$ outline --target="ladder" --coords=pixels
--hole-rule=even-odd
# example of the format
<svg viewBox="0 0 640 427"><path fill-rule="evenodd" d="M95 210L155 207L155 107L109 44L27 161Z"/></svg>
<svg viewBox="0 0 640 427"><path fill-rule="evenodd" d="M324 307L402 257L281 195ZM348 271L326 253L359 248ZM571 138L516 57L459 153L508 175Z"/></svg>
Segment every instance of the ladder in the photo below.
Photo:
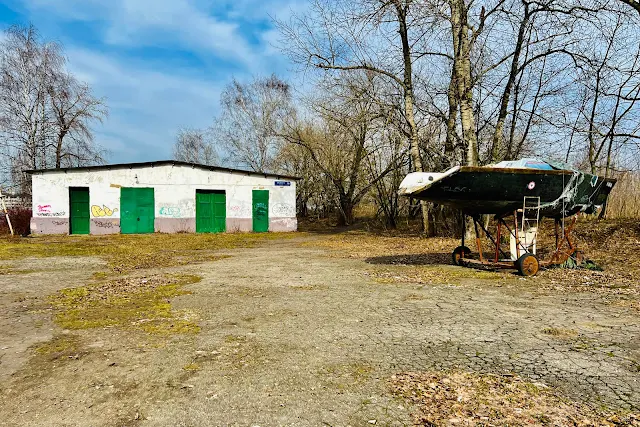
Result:
<svg viewBox="0 0 640 427"><path fill-rule="evenodd" d="M524 196L523 202L521 226L521 235L522 243L525 248L531 248L530 252L536 255L537 243L537 236L540 218L540 197L536 196Z"/></svg>

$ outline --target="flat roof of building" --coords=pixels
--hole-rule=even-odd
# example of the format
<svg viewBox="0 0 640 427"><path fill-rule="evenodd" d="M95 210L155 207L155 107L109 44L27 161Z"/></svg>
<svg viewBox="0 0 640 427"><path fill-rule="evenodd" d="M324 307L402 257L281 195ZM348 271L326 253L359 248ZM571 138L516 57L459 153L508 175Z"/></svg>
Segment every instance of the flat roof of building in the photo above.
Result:
<svg viewBox="0 0 640 427"><path fill-rule="evenodd" d="M79 171L107 170L116 169L128 169L150 167L171 165L176 166L183 166L212 171L224 172L242 174L253 176L259 176L267 178L271 177L277 179L300 180L300 177L286 175L229 168L180 161L172 160L162 160L160 161L129 163L109 164L79 167L46 169L26 170L25 172L31 174L56 172Z"/></svg>

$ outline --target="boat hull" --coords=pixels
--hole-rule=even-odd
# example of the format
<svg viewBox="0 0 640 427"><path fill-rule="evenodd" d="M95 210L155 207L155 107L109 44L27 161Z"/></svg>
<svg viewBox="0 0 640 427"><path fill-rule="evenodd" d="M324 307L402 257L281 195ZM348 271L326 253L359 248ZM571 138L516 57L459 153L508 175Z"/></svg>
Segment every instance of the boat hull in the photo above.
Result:
<svg viewBox="0 0 640 427"><path fill-rule="evenodd" d="M600 177L576 171L561 170L515 169L482 167L459 167L442 174L436 174L436 179L423 185L401 188L402 195L455 207L470 215L484 214L507 215L523 207L524 197L540 197L541 216L554 217L566 217L581 211L589 213L604 203L615 183L614 179Z"/></svg>

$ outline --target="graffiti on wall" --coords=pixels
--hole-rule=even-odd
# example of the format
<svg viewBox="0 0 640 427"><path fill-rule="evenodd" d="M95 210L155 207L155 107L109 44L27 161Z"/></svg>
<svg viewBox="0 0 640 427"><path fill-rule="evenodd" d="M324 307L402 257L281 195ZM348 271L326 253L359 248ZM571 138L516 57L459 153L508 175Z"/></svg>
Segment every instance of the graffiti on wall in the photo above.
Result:
<svg viewBox="0 0 640 427"><path fill-rule="evenodd" d="M50 213L51 209L51 205L49 204L45 205L37 205L37 212L40 213Z"/></svg>
<svg viewBox="0 0 640 427"><path fill-rule="evenodd" d="M241 218L249 217L250 218L252 213L251 211L251 207L247 206L234 205L229 208L232 217Z"/></svg>
<svg viewBox="0 0 640 427"><path fill-rule="evenodd" d="M118 211L118 208L112 209L108 207L105 205L101 206L97 205L92 205L91 208L91 212L94 217L107 217L111 216Z"/></svg>
<svg viewBox="0 0 640 427"><path fill-rule="evenodd" d="M53 211L52 205L48 204L44 204L40 205L40 204L36 206L36 211L34 212L34 216L41 217L60 217L65 216L66 212L64 211Z"/></svg>
<svg viewBox="0 0 640 427"><path fill-rule="evenodd" d="M296 216L295 206L287 203L274 203L272 210L272 216L279 217L292 217Z"/></svg>
<svg viewBox="0 0 640 427"><path fill-rule="evenodd" d="M105 228L110 229L116 226L113 222L106 220L95 220L94 223L95 226L99 228Z"/></svg>
<svg viewBox="0 0 640 427"><path fill-rule="evenodd" d="M179 218L181 215L181 210L179 207L171 206L164 206L159 208L159 214L162 216L175 218Z"/></svg>

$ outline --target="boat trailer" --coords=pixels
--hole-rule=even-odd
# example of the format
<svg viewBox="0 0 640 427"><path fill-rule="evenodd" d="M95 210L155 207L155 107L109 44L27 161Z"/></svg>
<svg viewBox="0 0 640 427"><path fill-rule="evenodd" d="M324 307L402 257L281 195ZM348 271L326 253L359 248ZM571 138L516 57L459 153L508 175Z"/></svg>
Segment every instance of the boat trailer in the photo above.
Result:
<svg viewBox="0 0 640 427"><path fill-rule="evenodd" d="M483 266L492 268L515 269L523 276L533 276L538 272L540 267L564 264L571 256L579 265L583 260L582 254L576 247L572 235L579 213L572 216L567 226L562 219L555 218L555 249L546 260L539 260L536 254L537 239L539 216L535 219L535 227L531 227L528 232L525 227L529 220L526 216L526 203L525 208L516 210L511 214L493 217L496 223L495 235L491 233L484 225L481 216L472 216L476 235L475 244L479 259L470 258L471 251L465 244L465 232L462 233L461 245L452 252L453 264L463 266ZM485 258L482 246L480 230L482 231L493 244L494 250L491 258ZM511 257L502 248L502 237L507 234L511 237ZM513 223L511 228L508 224L506 218L513 216ZM463 226L466 222L465 219L466 215L463 215ZM519 214L521 218L520 225L518 220ZM515 249L515 257L512 255Z"/></svg>

